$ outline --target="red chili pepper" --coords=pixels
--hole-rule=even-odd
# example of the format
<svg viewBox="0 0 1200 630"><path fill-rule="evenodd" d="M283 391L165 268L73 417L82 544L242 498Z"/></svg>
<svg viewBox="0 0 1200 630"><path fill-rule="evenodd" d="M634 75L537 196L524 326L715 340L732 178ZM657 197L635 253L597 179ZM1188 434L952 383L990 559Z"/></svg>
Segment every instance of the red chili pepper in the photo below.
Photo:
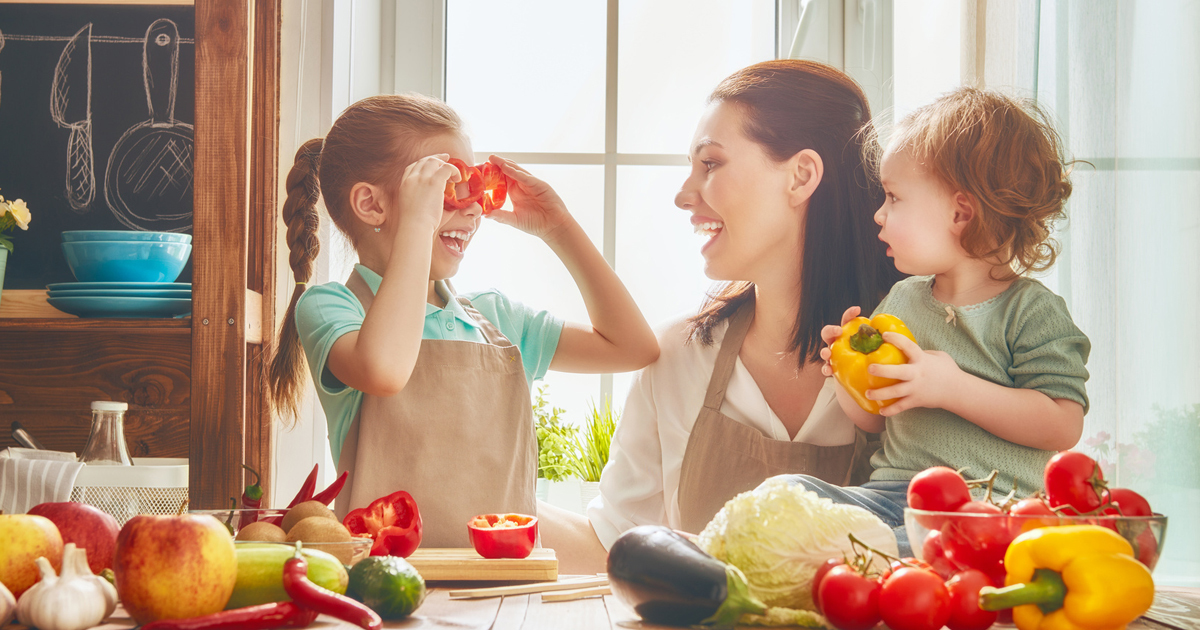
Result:
<svg viewBox="0 0 1200 630"><path fill-rule="evenodd" d="M483 186L482 207L485 215L503 206L506 200L508 183L507 178L498 166L490 162L486 162L476 167L481 171Z"/></svg>
<svg viewBox="0 0 1200 630"><path fill-rule="evenodd" d="M299 544L293 557L285 562L282 577L282 584L286 593L298 605L357 625L367 630L379 630L382 626L382 619L377 613L359 602L319 586L307 578L307 562L300 553Z"/></svg>
<svg viewBox="0 0 1200 630"><path fill-rule="evenodd" d="M422 525L417 505L409 493L402 490L375 500L365 508L356 509L347 514L342 523L355 537L369 537L375 540L370 554L376 556L389 555L407 557L420 545Z"/></svg>
<svg viewBox="0 0 1200 630"><path fill-rule="evenodd" d="M348 471L344 471L329 487L313 496L310 500L318 501L327 506L339 495L346 482L348 475Z"/></svg>
<svg viewBox="0 0 1200 630"><path fill-rule="evenodd" d="M260 484L261 478L258 472L252 468L243 464L242 467L247 471L254 475L255 480L253 484L246 486L241 498L241 507L248 509L257 509L261 507L262 500L264 492ZM256 521L257 516L249 512L242 512L239 519L239 530Z"/></svg>
<svg viewBox="0 0 1200 630"><path fill-rule="evenodd" d="M477 167L470 166L458 158L450 158L448 162L460 170L461 182L448 181L444 193L444 210L454 210L466 208L480 200L483 194L484 188L482 175ZM465 197L458 197L456 186L460 184L467 184L469 194Z"/></svg>
<svg viewBox="0 0 1200 630"><path fill-rule="evenodd" d="M284 601L234 609L192 618L159 620L143 625L141 630L269 630L277 628L304 628L311 624L318 615L318 611L302 607L291 601Z"/></svg>
<svg viewBox="0 0 1200 630"><path fill-rule="evenodd" d="M312 497L315 487L319 464L314 464L314 467L291 502L287 506L286 510L294 507L298 504L312 499ZM277 525L281 525L283 517L281 516L262 517L262 521Z"/></svg>

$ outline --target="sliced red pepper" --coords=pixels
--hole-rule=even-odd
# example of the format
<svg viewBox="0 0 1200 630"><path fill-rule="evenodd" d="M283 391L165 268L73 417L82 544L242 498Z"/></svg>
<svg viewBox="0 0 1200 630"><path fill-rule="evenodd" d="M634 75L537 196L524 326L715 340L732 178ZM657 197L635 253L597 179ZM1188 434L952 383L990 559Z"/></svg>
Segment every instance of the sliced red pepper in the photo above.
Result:
<svg viewBox="0 0 1200 630"><path fill-rule="evenodd" d="M476 167L481 171L483 186L482 207L485 215L503 206L506 200L508 183L507 178L498 166L490 162L486 162Z"/></svg>
<svg viewBox="0 0 1200 630"><path fill-rule="evenodd" d="M482 557L490 559L503 558L514 558L519 559L528 557L535 545L538 530L537 517L519 514L487 514L477 516L468 522L469 537L475 549Z"/></svg>
<svg viewBox="0 0 1200 630"><path fill-rule="evenodd" d="M478 168L468 165L458 158L451 158L447 161L459 170L461 178L460 182L448 181L444 193L444 210L454 210L466 208L480 201L484 191L483 177ZM467 197L458 197L457 186L466 183L468 191Z"/></svg>
<svg viewBox="0 0 1200 630"><path fill-rule="evenodd" d="M375 540L370 554L375 556L388 555L407 557L415 551L420 544L422 527L420 515L415 500L406 491L399 491L375 500L365 508L356 509L347 514L342 523L355 537L369 537Z"/></svg>
<svg viewBox="0 0 1200 630"><path fill-rule="evenodd" d="M327 506L339 495L347 480L348 476L348 471L344 471L333 483L324 490L311 497L311 500L318 501Z"/></svg>

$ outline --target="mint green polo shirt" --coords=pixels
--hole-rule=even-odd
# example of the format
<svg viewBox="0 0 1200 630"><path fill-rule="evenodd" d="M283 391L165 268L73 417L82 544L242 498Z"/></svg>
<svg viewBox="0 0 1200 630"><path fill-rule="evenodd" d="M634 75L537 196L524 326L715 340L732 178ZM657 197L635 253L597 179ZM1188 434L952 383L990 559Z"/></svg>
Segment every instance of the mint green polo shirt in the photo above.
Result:
<svg viewBox="0 0 1200 630"><path fill-rule="evenodd" d="M334 461L338 461L343 442L362 403L364 394L340 382L328 369L327 360L331 348L342 335L359 330L365 317L365 311L356 296L342 283L332 282L310 288L301 295L295 314L297 329L327 421L330 444ZM564 322L545 311L538 311L511 300L496 290L480 292L463 294L477 310L520 350L528 384L544 376L555 353ZM450 299L444 309L427 303L423 339L451 340L487 343L478 325L457 301ZM383 277L360 264L354 266L374 294L378 290ZM439 282L436 288L444 298L450 294L445 282Z"/></svg>

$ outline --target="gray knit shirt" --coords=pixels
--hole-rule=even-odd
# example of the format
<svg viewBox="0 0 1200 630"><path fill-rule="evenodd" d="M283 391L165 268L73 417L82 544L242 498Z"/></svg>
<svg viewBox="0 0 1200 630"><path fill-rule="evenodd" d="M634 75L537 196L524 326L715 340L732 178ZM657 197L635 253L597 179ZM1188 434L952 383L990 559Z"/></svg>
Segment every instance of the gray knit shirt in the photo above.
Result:
<svg viewBox="0 0 1200 630"><path fill-rule="evenodd" d="M874 313L891 313L906 323L921 349L947 352L964 372L1004 386L1035 389L1052 398L1072 400L1088 408L1085 384L1088 374L1085 366L1091 342L1073 322L1064 300L1036 280L1020 277L999 295L983 303L963 307L949 306L933 297L933 276L910 277L896 284ZM1018 496L1026 496L1042 488L1043 468L1054 452L1022 446L996 436L965 419L944 409L914 408L887 419L881 449L872 457L873 481L909 479L922 470L938 465L962 470L965 478L984 478L994 469L1000 472L994 489L1003 496L1012 488L1015 480Z"/></svg>

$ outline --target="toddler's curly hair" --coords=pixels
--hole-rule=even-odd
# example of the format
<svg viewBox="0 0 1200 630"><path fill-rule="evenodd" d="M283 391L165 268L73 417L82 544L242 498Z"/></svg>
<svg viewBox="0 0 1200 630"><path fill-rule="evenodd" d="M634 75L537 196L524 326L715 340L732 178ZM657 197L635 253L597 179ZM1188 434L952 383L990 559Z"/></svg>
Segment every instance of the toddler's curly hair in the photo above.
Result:
<svg viewBox="0 0 1200 630"><path fill-rule="evenodd" d="M1013 271L1009 278L1028 272L1042 272L1052 266L1058 253L1058 244L1050 237L1054 222L1065 218L1064 205L1071 192L1070 164L1064 162L1060 139L1048 114L1033 101L1013 98L991 90L963 87L945 95L905 116L894 130L888 151L908 150L915 160L952 190L966 193L976 206L976 213L961 235L961 245L972 257L992 261Z"/></svg>

